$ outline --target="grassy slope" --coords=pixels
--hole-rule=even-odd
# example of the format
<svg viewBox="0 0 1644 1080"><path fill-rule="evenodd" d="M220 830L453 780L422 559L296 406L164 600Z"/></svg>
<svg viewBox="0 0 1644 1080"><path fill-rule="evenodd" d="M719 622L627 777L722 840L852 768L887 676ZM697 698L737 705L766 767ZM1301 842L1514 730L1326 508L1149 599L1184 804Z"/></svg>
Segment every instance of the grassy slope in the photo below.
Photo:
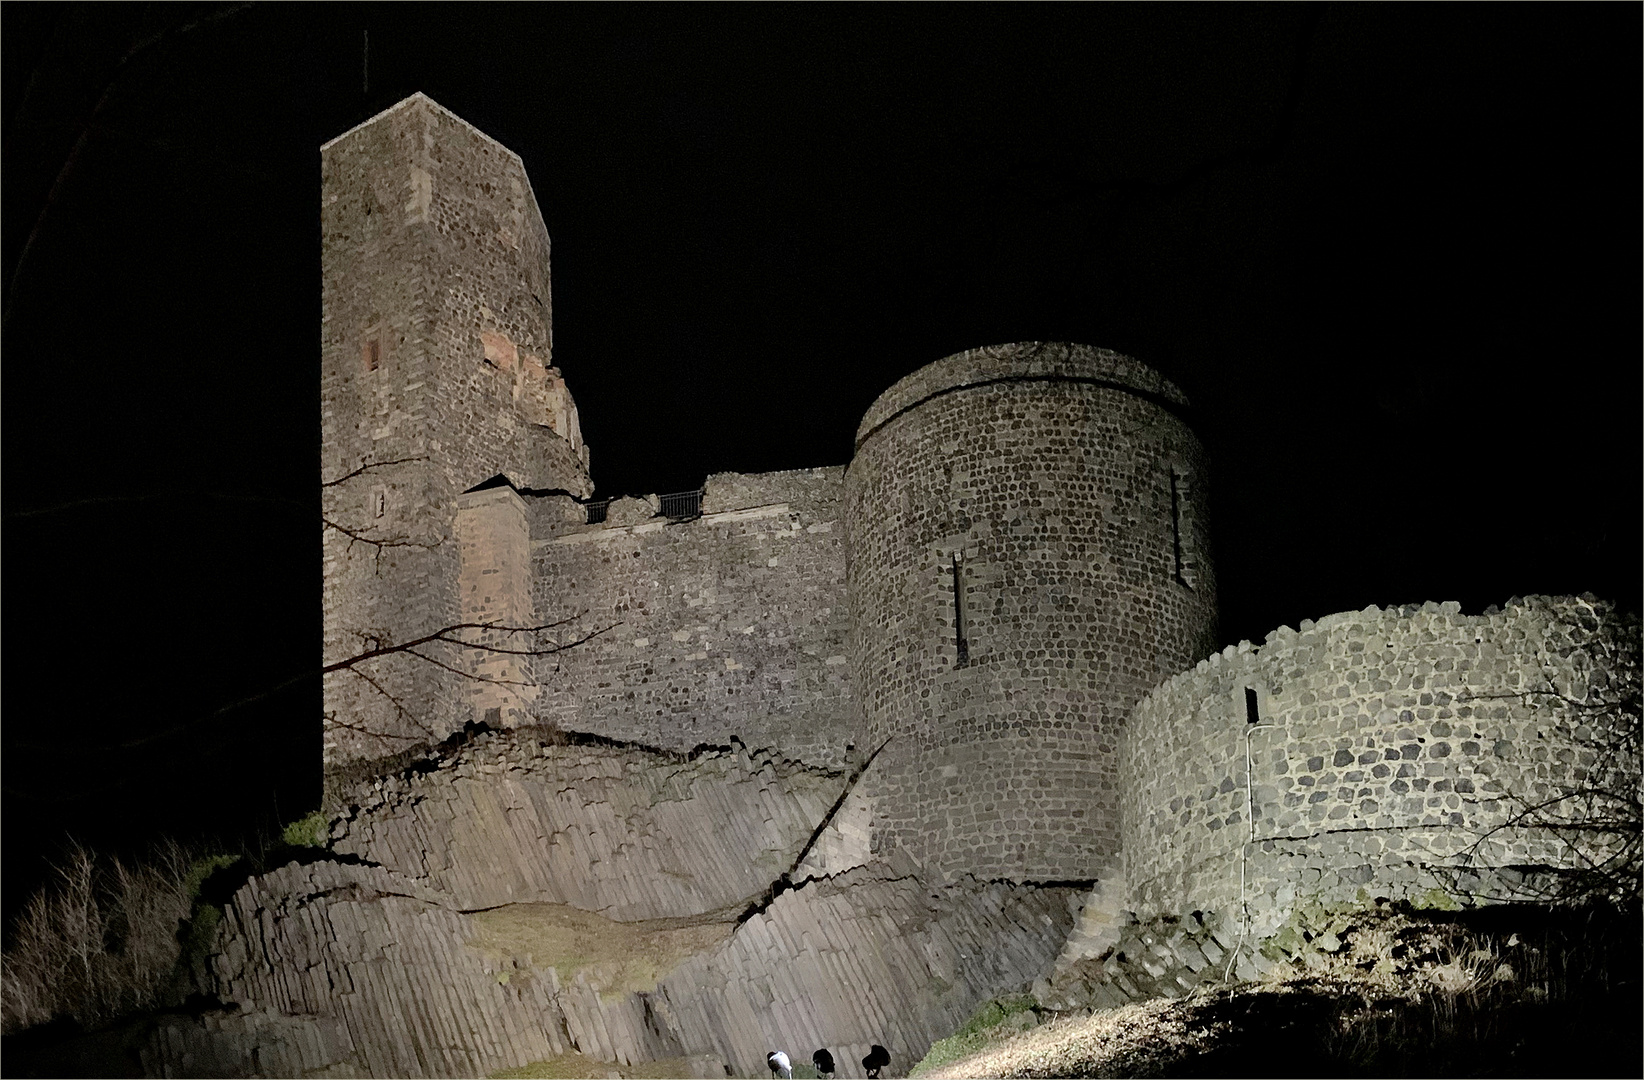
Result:
<svg viewBox="0 0 1644 1080"><path fill-rule="evenodd" d="M1037 1028L1018 1035L1020 1022L970 1032L982 1044L958 1060L922 1062L913 1073L921 1077L1102 1076L1356 1076L1451 1075L1638 1076L1644 1043L1640 1030L1639 928L1637 913L1566 913L1485 911L1445 917L1402 914L1362 918L1337 955L1314 954L1303 966L1287 965L1263 983L1209 989L1175 1001L1159 999L1095 1013L1053 1017Z"/></svg>

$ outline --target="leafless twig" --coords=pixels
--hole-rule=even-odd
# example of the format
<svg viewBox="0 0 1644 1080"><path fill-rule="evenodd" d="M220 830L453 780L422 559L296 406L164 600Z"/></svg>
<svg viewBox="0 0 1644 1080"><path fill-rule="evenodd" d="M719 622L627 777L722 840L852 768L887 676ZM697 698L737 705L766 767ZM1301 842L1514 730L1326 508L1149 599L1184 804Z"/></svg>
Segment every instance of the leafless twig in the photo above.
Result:
<svg viewBox="0 0 1644 1080"><path fill-rule="evenodd" d="M580 645L613 629L622 623L610 624L572 641L522 649L513 649L455 636L464 631L490 631L511 634L536 634L563 627L580 619L582 614L557 621L533 626L517 627L491 623L459 623L450 625L398 644L380 644L361 653L323 666L322 674L351 669L367 661L390 655L409 654L422 659L414 650L423 645L441 643L489 653L525 656L547 656Z"/></svg>
<svg viewBox="0 0 1644 1080"><path fill-rule="evenodd" d="M339 486L352 479L370 471L409 463L428 460L428 455L415 455L410 457L380 461L367 462L359 467L332 480L322 481L321 488L331 488Z"/></svg>

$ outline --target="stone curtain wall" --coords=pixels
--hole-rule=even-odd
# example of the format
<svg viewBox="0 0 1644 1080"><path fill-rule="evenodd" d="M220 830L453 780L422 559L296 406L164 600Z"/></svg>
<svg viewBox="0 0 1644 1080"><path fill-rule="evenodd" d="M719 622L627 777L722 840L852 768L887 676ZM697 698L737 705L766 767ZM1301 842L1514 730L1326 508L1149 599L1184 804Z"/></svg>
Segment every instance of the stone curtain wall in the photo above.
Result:
<svg viewBox="0 0 1644 1080"><path fill-rule="evenodd" d="M539 662L540 715L561 727L676 749L740 739L751 748L769 747L810 764L838 767L848 762L855 737L848 671L844 536L838 508L841 469L829 468L756 475L715 474L707 482L700 519L676 522L647 515L632 523L619 511L644 505L633 499L613 505L613 521L593 526L582 525L571 500L561 497L534 499L535 609L542 621L575 620L563 637L609 627L596 638Z"/></svg>
<svg viewBox="0 0 1644 1080"><path fill-rule="evenodd" d="M325 660L332 662L459 622L459 544L454 536L455 496L501 472L521 487L591 491L574 407L551 360L548 237L518 157L419 93L322 147L322 493L328 527L324 534ZM386 756L459 727L472 713L469 681L404 656L390 656L326 678L325 758L328 765ZM434 645L429 654L460 670L471 660L461 649Z"/></svg>
<svg viewBox="0 0 1644 1080"><path fill-rule="evenodd" d="M1638 622L1590 599L1532 597L1485 615L1465 617L1454 603L1342 613L1274 631L1259 650L1243 642L1167 682L1135 707L1123 737L1124 844L1133 908L1142 917L1195 910L1241 911L1241 900L1251 904L1253 933L1273 933L1298 900L1316 897L1326 904L1351 900L1362 887L1374 896L1418 897L1431 887L1505 897L1518 873L1495 868L1577 865L1570 832L1544 827L1505 827L1521 809L1591 785L1622 785L1638 761L1616 763L1610 776L1598 776L1609 724L1628 720L1599 706L1637 687ZM1261 724L1247 725L1246 688L1255 690ZM1552 815L1579 815L1581 802L1556 803Z"/></svg>
<svg viewBox="0 0 1644 1080"><path fill-rule="evenodd" d="M749 902L792 865L843 789L846 776L740 750L707 752L693 758L635 747L546 745L525 729L506 735L483 735L462 752L441 758L430 771L414 770L362 784L344 799L349 808L332 826L332 848L340 854L357 855L439 890L465 911L519 902L563 903L620 920L691 916Z"/></svg>
<svg viewBox="0 0 1644 1080"><path fill-rule="evenodd" d="M1147 690L1211 650L1215 632L1215 582L1208 556L1203 450L1181 417L1186 400L1157 374L1124 356L1085 346L1031 343L970 351L932 364L892 387L866 414L846 481L854 676L874 747L889 741L875 770L876 844L903 847L938 871L1023 880L1091 878L1119 847L1117 745L1121 718ZM954 563L958 562L966 655L961 663ZM1178 521L1187 582L1178 581Z"/></svg>

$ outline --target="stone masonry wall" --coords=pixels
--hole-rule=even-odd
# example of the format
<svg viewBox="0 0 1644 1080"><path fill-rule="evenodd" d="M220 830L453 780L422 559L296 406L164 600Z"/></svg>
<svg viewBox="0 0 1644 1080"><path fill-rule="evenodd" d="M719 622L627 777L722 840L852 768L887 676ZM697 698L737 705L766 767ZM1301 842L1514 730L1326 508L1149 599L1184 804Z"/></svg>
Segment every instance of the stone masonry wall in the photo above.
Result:
<svg viewBox="0 0 1644 1080"><path fill-rule="evenodd" d="M406 156L412 135L403 123L384 116L322 148L321 480L324 515L324 649L328 663L437 626L454 607L456 550L444 542L443 495L425 463L429 452L432 383L438 366L420 311L429 290L424 265L425 229L413 207L415 175ZM393 711L388 695L419 703L419 721L438 728L457 715L457 681L434 668L383 660L358 674L343 671L325 678L326 761L390 754L409 740L408 724Z"/></svg>
<svg viewBox="0 0 1644 1080"><path fill-rule="evenodd" d="M970 351L932 364L894 386L867 412L846 481L854 677L874 748L886 744L876 775L876 845L903 847L937 871L1038 881L1093 877L1119 847L1117 743L1122 717L1149 688L1207 654L1215 636L1215 582L1208 551L1203 453L1181 415L1186 402L1171 385L1128 357L1086 346L1031 343Z"/></svg>
<svg viewBox="0 0 1644 1080"><path fill-rule="evenodd" d="M566 497L532 499L536 613L542 621L572 620L564 639L603 629L599 636L539 662L540 715L564 728L677 749L738 739L753 749L768 747L807 763L837 768L850 760L855 731L846 657L848 630L843 527L839 519L840 468L753 475L716 474L707 481L701 518L685 521L645 516L633 524L622 514L602 525L583 525Z"/></svg>
<svg viewBox="0 0 1644 1080"><path fill-rule="evenodd" d="M565 381L551 365L548 238L522 165L516 156L419 93L322 146L322 445L325 659L331 663L385 644L407 641L459 621L457 495L502 472L518 486L588 493L587 456ZM328 765L387 756L417 742L441 738L471 717L470 682L432 663L394 654L327 676L325 755ZM460 669L469 661L461 649L432 645L428 653L441 664Z"/></svg>
<svg viewBox="0 0 1644 1080"><path fill-rule="evenodd" d="M519 902L563 903L620 920L684 917L746 904L790 868L844 788L846 776L740 750L710 751L693 757L639 748L545 743L524 728L515 733L479 736L469 747L436 759L428 766L368 782L345 796L347 811L332 824L332 848L340 854L359 856L442 892L457 909L472 910Z"/></svg>
<svg viewBox="0 0 1644 1080"><path fill-rule="evenodd" d="M1342 613L1274 631L1259 650L1241 642L1167 682L1136 707L1125 729L1121 758L1125 785L1123 825L1132 907L1140 917L1202 909L1238 912L1249 902L1253 934L1271 934L1301 899L1347 903L1363 889L1376 896L1415 897L1432 888L1506 898L1526 868L1575 866L1602 853L1603 837L1559 822L1580 823L1581 800L1559 800L1583 788L1636 785L1637 755L1612 757L1618 725L1633 724L1614 705L1638 687L1638 623L1591 599L1531 597L1479 616L1463 616L1455 603ZM1248 724L1246 690L1253 690L1260 724ZM1549 807L1525 820L1523 810L1540 803Z"/></svg>
<svg viewBox="0 0 1644 1080"><path fill-rule="evenodd" d="M529 527L524 502L507 485L457 496L456 536L460 552L459 592L460 600L459 622L471 625L457 636L478 647L465 650L463 669L474 676L467 687L472 721L511 727L533 719L537 695L533 658L525 653L539 645L540 635L522 630L536 625L533 611Z"/></svg>

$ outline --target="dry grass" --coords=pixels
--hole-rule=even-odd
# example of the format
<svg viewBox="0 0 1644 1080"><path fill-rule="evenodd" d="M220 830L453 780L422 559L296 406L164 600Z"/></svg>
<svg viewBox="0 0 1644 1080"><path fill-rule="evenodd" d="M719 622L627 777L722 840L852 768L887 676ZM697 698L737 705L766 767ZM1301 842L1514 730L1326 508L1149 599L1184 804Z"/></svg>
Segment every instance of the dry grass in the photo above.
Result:
<svg viewBox="0 0 1644 1080"><path fill-rule="evenodd" d="M622 922L566 905L522 902L470 915L474 935L468 943L492 961L510 964L527 978L531 970L555 969L561 983L571 983L580 974L606 998L655 989L658 982L687 958L720 945L735 930L735 913L721 911L693 917ZM507 970L501 978L521 977Z"/></svg>
<svg viewBox="0 0 1644 1080"><path fill-rule="evenodd" d="M34 895L14 923L0 978L0 1029L9 1034L66 1017L85 1029L97 1028L127 1014L162 1004L171 992L180 951L178 929L188 917L202 879L221 862L195 859L176 843L166 843L141 864L129 866L114 858L100 859L88 849L75 845L49 884Z"/></svg>
<svg viewBox="0 0 1644 1080"><path fill-rule="evenodd" d="M1231 1076L1489 1076L1512 1075L1637 1076L1644 1047L1640 1034L1639 930L1637 913L1586 911L1523 914L1517 931L1508 914L1486 912L1436 919L1391 914L1363 918L1339 953L1309 957L1306 971L1286 965L1262 983L1202 990L1174 1002L1160 999L1095 1013L1058 1018L1033 1031L1000 1040L961 1060L916 1071L920 1077Z"/></svg>
<svg viewBox="0 0 1644 1080"><path fill-rule="evenodd" d="M1218 1033L1194 1022L1195 1016L1179 1002L1160 999L1101 1012L1089 1017L1063 1017L1052 1020L1038 1028L990 1046L966 1058L935 1069L916 1071L921 1080L954 1077L1056 1077L1158 1075L1163 1066L1207 1049Z"/></svg>

